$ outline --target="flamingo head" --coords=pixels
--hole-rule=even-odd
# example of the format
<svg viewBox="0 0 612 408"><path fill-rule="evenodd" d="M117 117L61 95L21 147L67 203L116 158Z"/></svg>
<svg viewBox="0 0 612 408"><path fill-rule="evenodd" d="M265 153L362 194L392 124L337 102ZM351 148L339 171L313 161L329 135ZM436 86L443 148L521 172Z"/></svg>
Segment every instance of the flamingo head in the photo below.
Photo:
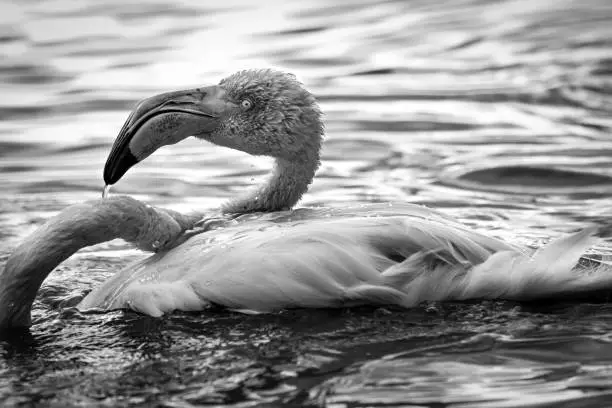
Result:
<svg viewBox="0 0 612 408"><path fill-rule="evenodd" d="M190 136L255 155L265 155L296 162L318 161L323 132L322 115L314 97L293 75L270 69L253 69L238 72L222 80L218 85L159 94L141 101L130 115L120 132L111 150L104 169L105 184L115 184L134 165L143 160L162 146L176 143Z"/></svg>

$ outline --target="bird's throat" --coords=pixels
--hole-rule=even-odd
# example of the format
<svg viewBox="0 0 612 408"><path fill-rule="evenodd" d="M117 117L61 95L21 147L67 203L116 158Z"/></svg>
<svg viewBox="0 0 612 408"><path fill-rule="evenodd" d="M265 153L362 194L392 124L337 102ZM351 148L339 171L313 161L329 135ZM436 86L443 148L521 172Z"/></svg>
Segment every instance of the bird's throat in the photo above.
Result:
<svg viewBox="0 0 612 408"><path fill-rule="evenodd" d="M319 165L319 159L317 158L301 161L294 161L277 158L271 176L266 183L243 196L230 201L222 206L222 213L235 213L239 214L257 212L267 212L285 210L292 208L301 198L308 188L314 177L316 171Z"/></svg>

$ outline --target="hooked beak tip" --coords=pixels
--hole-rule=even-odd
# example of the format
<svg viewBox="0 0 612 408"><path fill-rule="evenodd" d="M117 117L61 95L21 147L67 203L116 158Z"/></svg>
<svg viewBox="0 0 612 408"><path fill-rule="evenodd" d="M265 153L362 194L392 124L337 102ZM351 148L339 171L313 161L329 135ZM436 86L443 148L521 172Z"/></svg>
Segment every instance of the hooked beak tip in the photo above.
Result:
<svg viewBox="0 0 612 408"><path fill-rule="evenodd" d="M138 159L126 148L117 155L118 157L114 157L114 155L109 156L109 157L104 168L103 178L106 185L112 185L119 181L131 167L138 163Z"/></svg>

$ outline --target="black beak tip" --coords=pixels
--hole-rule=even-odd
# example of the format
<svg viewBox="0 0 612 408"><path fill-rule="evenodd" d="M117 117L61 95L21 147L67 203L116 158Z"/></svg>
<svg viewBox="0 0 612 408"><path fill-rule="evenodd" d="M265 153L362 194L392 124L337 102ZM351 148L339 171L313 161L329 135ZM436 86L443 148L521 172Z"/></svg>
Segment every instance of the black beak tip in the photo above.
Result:
<svg viewBox="0 0 612 408"><path fill-rule="evenodd" d="M127 148L118 156L111 154L109 157L104 168L103 178L106 185L112 185L121 179L126 172L138 162L135 156Z"/></svg>

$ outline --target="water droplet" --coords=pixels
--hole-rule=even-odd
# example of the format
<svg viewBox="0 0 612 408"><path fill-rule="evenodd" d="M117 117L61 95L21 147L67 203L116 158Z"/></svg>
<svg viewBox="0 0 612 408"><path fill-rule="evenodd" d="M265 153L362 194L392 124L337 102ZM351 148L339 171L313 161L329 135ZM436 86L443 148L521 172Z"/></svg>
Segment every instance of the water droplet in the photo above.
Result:
<svg viewBox="0 0 612 408"><path fill-rule="evenodd" d="M103 189L102 196L103 200L104 199L109 197L110 191L112 185L108 184L106 184Z"/></svg>

